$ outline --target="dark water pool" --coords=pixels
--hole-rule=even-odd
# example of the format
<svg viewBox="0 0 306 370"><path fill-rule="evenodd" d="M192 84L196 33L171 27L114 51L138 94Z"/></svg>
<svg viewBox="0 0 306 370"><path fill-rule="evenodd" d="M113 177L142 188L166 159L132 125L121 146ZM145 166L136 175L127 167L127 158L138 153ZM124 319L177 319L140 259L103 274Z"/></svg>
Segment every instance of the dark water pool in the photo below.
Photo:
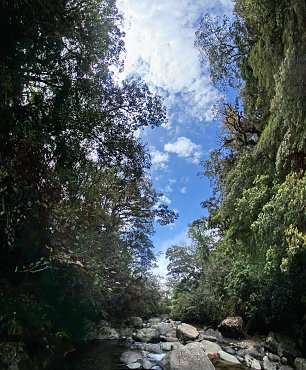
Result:
<svg viewBox="0 0 306 370"><path fill-rule="evenodd" d="M124 365L120 363L119 359L122 353L128 348L128 344L123 341L109 341L99 340L101 341L92 342L88 344L81 346L73 353L68 356L62 364L59 370L122 370L127 368Z"/></svg>

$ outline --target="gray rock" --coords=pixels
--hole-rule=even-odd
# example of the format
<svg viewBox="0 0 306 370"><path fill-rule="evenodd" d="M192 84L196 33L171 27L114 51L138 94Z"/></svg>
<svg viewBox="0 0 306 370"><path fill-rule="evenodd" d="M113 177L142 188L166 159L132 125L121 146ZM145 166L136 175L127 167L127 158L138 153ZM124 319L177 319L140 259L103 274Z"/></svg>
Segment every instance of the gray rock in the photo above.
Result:
<svg viewBox="0 0 306 370"><path fill-rule="evenodd" d="M135 334L134 332L133 338L134 340L144 342L157 342L160 340L160 336L156 329L150 328L142 328L144 329L137 330Z"/></svg>
<svg viewBox="0 0 306 370"><path fill-rule="evenodd" d="M163 352L161 348L161 344L145 343L143 349L146 351L153 353L159 354Z"/></svg>
<svg viewBox="0 0 306 370"><path fill-rule="evenodd" d="M288 362L287 358L283 356L282 358L281 356L281 362L283 365L287 365L288 363Z"/></svg>
<svg viewBox="0 0 306 370"><path fill-rule="evenodd" d="M173 330L167 333L166 336L169 337L176 337L176 330L177 329Z"/></svg>
<svg viewBox="0 0 306 370"><path fill-rule="evenodd" d="M156 365L151 368L153 370L163 370L160 366Z"/></svg>
<svg viewBox="0 0 306 370"><path fill-rule="evenodd" d="M168 342L165 342L161 343L161 350L164 351L171 351L172 349L172 344Z"/></svg>
<svg viewBox="0 0 306 370"><path fill-rule="evenodd" d="M161 354L149 353L147 356L148 359L152 361L159 362L163 360L163 358L167 355L165 354Z"/></svg>
<svg viewBox="0 0 306 370"><path fill-rule="evenodd" d="M178 342L178 338L175 337L161 336L161 339L167 342Z"/></svg>
<svg viewBox="0 0 306 370"><path fill-rule="evenodd" d="M216 337L203 334L200 333L199 338L199 340L205 340L213 342L216 342L217 340L217 338Z"/></svg>
<svg viewBox="0 0 306 370"><path fill-rule="evenodd" d="M172 324L171 323L167 323L161 322L162 323L155 324L151 326L151 328L156 329L160 334L161 335L166 335L166 334L171 332L171 335L174 330L174 328Z"/></svg>
<svg viewBox="0 0 306 370"><path fill-rule="evenodd" d="M216 343L205 340L204 340L200 342L200 343L206 354L207 355L210 357L216 356L217 355L220 350L221 352L221 347Z"/></svg>
<svg viewBox="0 0 306 370"><path fill-rule="evenodd" d="M235 356L236 354L236 352L233 348L229 346L225 346L224 348L223 346L223 350L228 353Z"/></svg>
<svg viewBox="0 0 306 370"><path fill-rule="evenodd" d="M199 335L199 333L196 328L191 325L185 323L181 323L177 328L177 337L183 340L195 340Z"/></svg>
<svg viewBox="0 0 306 370"><path fill-rule="evenodd" d="M256 359L249 355L246 355L245 357L245 361L247 365L253 369L257 370L261 370L261 366L260 362Z"/></svg>
<svg viewBox="0 0 306 370"><path fill-rule="evenodd" d="M238 350L237 352L237 356L245 358L244 357L247 355L249 355L256 358L261 358L261 356L259 352L255 347L251 346L251 347Z"/></svg>
<svg viewBox="0 0 306 370"><path fill-rule="evenodd" d="M162 370L215 370L213 365L201 347L200 343L191 343L178 349L172 351L168 353L161 363Z"/></svg>
<svg viewBox="0 0 306 370"><path fill-rule="evenodd" d="M147 358L143 358L142 365L144 369L151 369L155 364L148 359Z"/></svg>
<svg viewBox="0 0 306 370"><path fill-rule="evenodd" d="M289 363L293 363L293 362L295 358L300 356L300 352L298 351L294 342L292 339L286 336L281 335L277 333L270 332L264 344L265 348L267 349L271 352L281 357L285 357L288 359Z"/></svg>
<svg viewBox="0 0 306 370"><path fill-rule="evenodd" d="M218 351L218 356L222 359L226 361L239 364L239 363L238 359L234 356L222 350Z"/></svg>
<svg viewBox="0 0 306 370"><path fill-rule="evenodd" d="M142 359L142 354L138 351L137 351L130 350L126 351L121 355L120 360L122 363L127 364L135 362Z"/></svg>
<svg viewBox="0 0 306 370"><path fill-rule="evenodd" d="M106 327L100 327L98 330L97 339L100 340L112 340L119 339L119 334L115 329L108 327L104 326Z"/></svg>
<svg viewBox="0 0 306 370"><path fill-rule="evenodd" d="M118 330L120 331L119 332L120 336L125 337L132 337L133 335L133 329L131 328L122 328Z"/></svg>
<svg viewBox="0 0 306 370"><path fill-rule="evenodd" d="M269 356L264 356L262 364L264 369L265 370L276 370L277 366L277 363L273 362L270 361L268 357Z"/></svg>
<svg viewBox="0 0 306 370"><path fill-rule="evenodd" d="M130 328L131 327L138 329L141 329L143 326L143 320L139 317L131 317L127 319L127 324Z"/></svg>
<svg viewBox="0 0 306 370"><path fill-rule="evenodd" d="M280 361L280 357L279 356L272 353L268 353L267 356L270 361L274 362L278 362Z"/></svg>
<svg viewBox="0 0 306 370"><path fill-rule="evenodd" d="M141 363L139 362L133 362L135 363L126 364L126 367L130 369L141 369L142 367Z"/></svg>
<svg viewBox="0 0 306 370"><path fill-rule="evenodd" d="M152 318L151 318L148 320L148 324L151 325L159 324L161 322L161 318L154 317Z"/></svg>
<svg viewBox="0 0 306 370"><path fill-rule="evenodd" d="M297 370L306 370L306 359L297 357L294 362L294 366L296 369Z"/></svg>
<svg viewBox="0 0 306 370"><path fill-rule="evenodd" d="M245 337L244 336L244 324L243 320L240 316L236 316L234 317L228 317L224 320L223 320L219 326L219 329L222 335L229 338L233 338L237 339Z"/></svg>

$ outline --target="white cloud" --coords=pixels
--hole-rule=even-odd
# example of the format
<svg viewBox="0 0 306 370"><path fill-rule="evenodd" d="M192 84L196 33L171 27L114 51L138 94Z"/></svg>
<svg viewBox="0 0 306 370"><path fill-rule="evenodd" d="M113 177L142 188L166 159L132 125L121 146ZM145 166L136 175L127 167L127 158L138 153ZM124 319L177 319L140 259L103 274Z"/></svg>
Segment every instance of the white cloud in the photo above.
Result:
<svg viewBox="0 0 306 370"><path fill-rule="evenodd" d="M201 160L202 154L201 146L192 142L189 138L183 137L179 137L176 141L172 143L168 143L164 145L164 148L166 152L173 153L177 154L180 157L184 158L193 163L197 163Z"/></svg>
<svg viewBox="0 0 306 370"><path fill-rule="evenodd" d="M183 194L186 194L187 193L187 189L184 185L184 187L180 188L180 192Z"/></svg>
<svg viewBox="0 0 306 370"><path fill-rule="evenodd" d="M169 160L169 156L167 152L162 152L158 150L154 147L150 147L150 150L151 162L154 169L162 168L166 168L166 164Z"/></svg>
<svg viewBox="0 0 306 370"><path fill-rule="evenodd" d="M233 4L231 0L153 0L121 0L117 3L125 18L125 25L124 30L126 34L125 41L127 51L125 65L125 75L138 73L150 85L151 89L159 93L165 97L165 101L169 109L179 110L180 121L185 122L194 117L199 120L210 121L212 116L211 108L219 94L210 81L208 69L200 65L197 51L194 47L195 33L202 15L207 12L220 13L228 13L232 8ZM179 117L170 115L170 122L165 128L171 128L171 122Z"/></svg>

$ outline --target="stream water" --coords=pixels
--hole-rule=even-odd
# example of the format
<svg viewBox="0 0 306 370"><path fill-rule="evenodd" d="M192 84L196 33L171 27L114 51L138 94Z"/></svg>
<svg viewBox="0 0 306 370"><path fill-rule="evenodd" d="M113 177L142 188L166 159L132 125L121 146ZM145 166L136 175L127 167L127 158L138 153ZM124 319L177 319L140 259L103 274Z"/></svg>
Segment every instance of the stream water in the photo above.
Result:
<svg viewBox="0 0 306 370"><path fill-rule="evenodd" d="M78 348L75 352L69 355L65 361L63 361L62 365L58 370L120 370L127 369L124 365L120 363L119 359L121 355L128 347L128 343L124 341L99 340L82 346Z"/></svg>

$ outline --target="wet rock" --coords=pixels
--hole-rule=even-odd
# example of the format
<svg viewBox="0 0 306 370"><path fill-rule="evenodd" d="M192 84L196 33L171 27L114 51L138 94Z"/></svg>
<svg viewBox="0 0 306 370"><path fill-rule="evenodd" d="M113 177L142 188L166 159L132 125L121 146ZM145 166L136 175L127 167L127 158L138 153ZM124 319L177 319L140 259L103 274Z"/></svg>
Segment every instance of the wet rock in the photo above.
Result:
<svg viewBox="0 0 306 370"><path fill-rule="evenodd" d="M137 351L128 350L123 353L120 358L120 361L125 364L129 364L141 360L143 356L142 356L141 352Z"/></svg>
<svg viewBox="0 0 306 370"><path fill-rule="evenodd" d="M233 338L237 339L245 337L244 336L244 324L243 319L239 316L235 316L237 317L228 317L224 320L223 320L219 326L219 329L222 335L229 338Z"/></svg>
<svg viewBox="0 0 306 370"><path fill-rule="evenodd" d="M294 362L294 366L296 370L306 370L306 359L297 357Z"/></svg>
<svg viewBox="0 0 306 370"><path fill-rule="evenodd" d="M234 356L222 350L218 351L218 356L222 359L228 362L235 363L239 363L238 359Z"/></svg>
<svg viewBox="0 0 306 370"><path fill-rule="evenodd" d="M199 333L196 328L191 325L185 323L181 323L177 328L177 337L183 340L195 340L199 335Z"/></svg>
<svg viewBox="0 0 306 370"><path fill-rule="evenodd" d="M143 326L143 320L139 317L134 316L136 317L131 317L127 319L127 326L132 327L136 329L141 329Z"/></svg>
<svg viewBox="0 0 306 370"><path fill-rule="evenodd" d="M190 343L183 347L172 351L168 353L161 363L162 369L167 370L214 370L214 366L204 352L199 343Z"/></svg>
<svg viewBox="0 0 306 370"><path fill-rule="evenodd" d="M134 340L144 342L159 342L160 338L160 336L156 329L149 328L142 328L144 329L137 330L135 334L134 332L133 338Z"/></svg>

